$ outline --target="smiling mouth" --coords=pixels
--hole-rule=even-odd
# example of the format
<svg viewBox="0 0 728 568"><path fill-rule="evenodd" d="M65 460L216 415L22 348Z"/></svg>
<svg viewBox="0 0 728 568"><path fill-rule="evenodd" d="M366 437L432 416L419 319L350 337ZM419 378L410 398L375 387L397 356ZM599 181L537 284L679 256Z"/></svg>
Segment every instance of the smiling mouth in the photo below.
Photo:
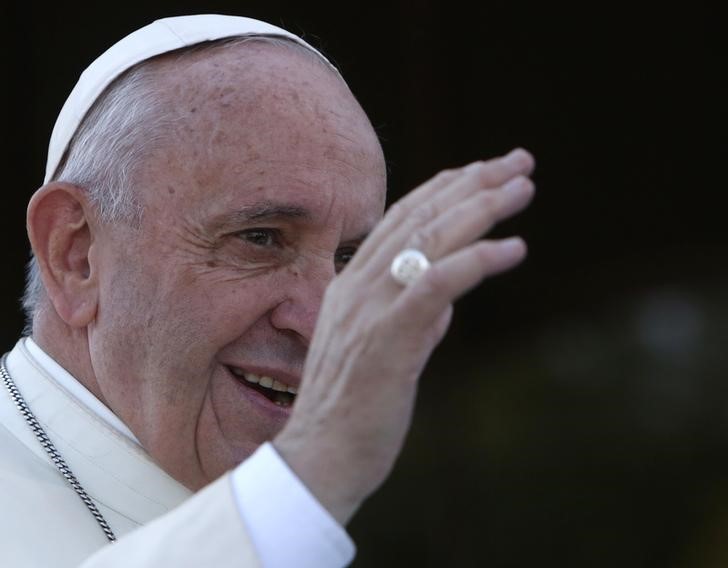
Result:
<svg viewBox="0 0 728 568"><path fill-rule="evenodd" d="M247 387L260 393L278 406L283 407L291 407L295 401L298 390L297 388L272 378L265 375L258 375L244 371L236 367L228 367L231 373L243 384Z"/></svg>

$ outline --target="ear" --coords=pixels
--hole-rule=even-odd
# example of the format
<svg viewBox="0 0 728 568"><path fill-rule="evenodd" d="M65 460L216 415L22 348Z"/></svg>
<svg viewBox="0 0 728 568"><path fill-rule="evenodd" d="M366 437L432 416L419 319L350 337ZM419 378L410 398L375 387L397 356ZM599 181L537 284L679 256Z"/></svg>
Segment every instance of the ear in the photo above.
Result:
<svg viewBox="0 0 728 568"><path fill-rule="evenodd" d="M93 244L93 214L84 191L76 186L60 182L52 182L40 188L30 200L27 215L27 228L32 249L39 264L42 280L51 303L62 320L71 327L86 327L96 315L98 292L95 272L90 261L90 255Z"/></svg>

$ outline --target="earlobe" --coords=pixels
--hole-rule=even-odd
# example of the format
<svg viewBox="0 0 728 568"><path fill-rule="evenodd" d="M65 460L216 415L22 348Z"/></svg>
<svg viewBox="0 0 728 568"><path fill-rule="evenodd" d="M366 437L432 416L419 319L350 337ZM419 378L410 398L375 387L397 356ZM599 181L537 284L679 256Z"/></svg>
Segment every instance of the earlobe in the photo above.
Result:
<svg viewBox="0 0 728 568"><path fill-rule="evenodd" d="M27 227L32 249L39 265L44 286L51 304L60 318L70 327L85 327L94 319L97 305L97 283L91 255L93 244L93 214L84 191L76 186L60 182L52 182L42 187L33 195L28 206Z"/></svg>

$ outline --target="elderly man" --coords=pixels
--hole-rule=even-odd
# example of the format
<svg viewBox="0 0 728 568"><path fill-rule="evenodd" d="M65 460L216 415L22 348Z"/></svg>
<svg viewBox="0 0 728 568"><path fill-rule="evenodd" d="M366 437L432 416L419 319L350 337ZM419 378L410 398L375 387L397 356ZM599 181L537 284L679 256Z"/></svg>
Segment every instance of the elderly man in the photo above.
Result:
<svg viewBox="0 0 728 568"><path fill-rule="evenodd" d="M526 253L521 239L478 240L496 222L524 208L532 197L532 159L525 151L441 173L394 206L383 219L386 165L374 129L337 71L316 50L284 30L245 18L205 15L160 20L120 41L87 69L62 110L52 136L45 184L33 195L28 208L28 230L34 256L25 301L31 323L30 332L3 361L0 410L0 505L3 566L342 566L351 560L354 549L343 528L360 505L387 477L407 433L420 372L447 329L453 301L484 278L516 265Z"/></svg>

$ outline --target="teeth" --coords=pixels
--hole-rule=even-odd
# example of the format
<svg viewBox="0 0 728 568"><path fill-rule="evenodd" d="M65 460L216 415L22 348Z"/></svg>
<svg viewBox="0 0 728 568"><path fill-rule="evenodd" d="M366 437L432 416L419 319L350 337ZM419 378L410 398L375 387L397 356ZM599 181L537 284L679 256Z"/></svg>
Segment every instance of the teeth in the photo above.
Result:
<svg viewBox="0 0 728 568"><path fill-rule="evenodd" d="M298 389L283 382L264 375L257 375L253 373L245 372L241 369L235 367L231 367L231 372L235 375L244 379L248 382L254 384L258 384L263 387L271 389L280 393L287 393L293 395L297 395ZM285 404L284 400L282 406L286 406L290 404Z"/></svg>

